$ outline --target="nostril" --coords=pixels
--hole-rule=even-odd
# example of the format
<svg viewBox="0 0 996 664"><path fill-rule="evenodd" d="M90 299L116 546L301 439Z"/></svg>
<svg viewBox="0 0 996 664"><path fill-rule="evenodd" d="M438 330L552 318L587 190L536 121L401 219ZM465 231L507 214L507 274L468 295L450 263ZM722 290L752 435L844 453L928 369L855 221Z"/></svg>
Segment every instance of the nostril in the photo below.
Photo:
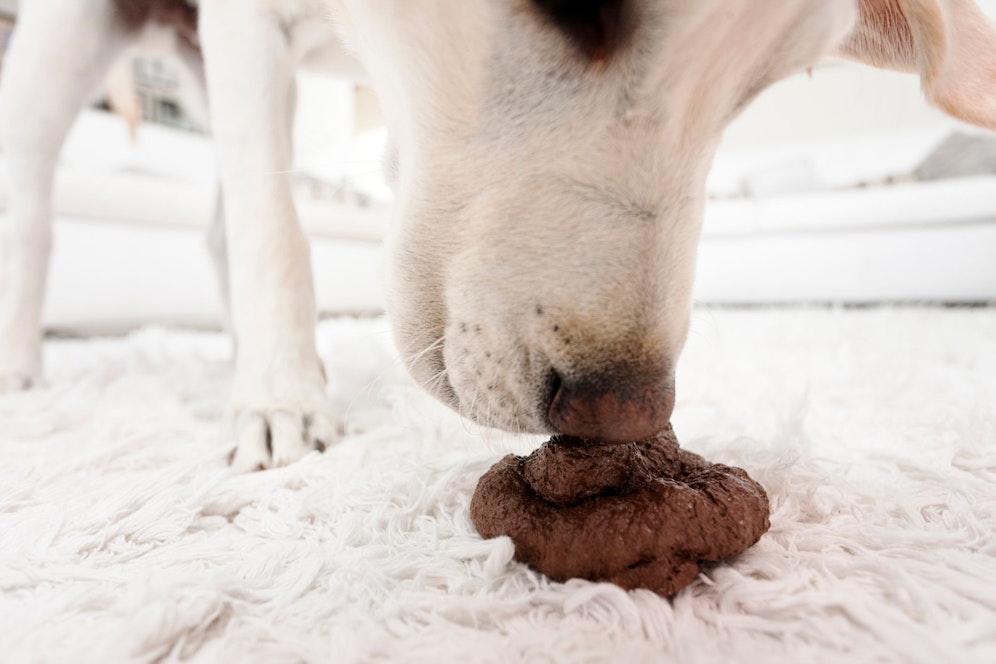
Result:
<svg viewBox="0 0 996 664"><path fill-rule="evenodd" d="M548 404L548 418L553 428L562 433L584 439L623 443L641 440L651 437L666 427L673 411L675 391L673 381L667 376L641 380L612 381L603 378L574 381L566 380L554 372Z"/></svg>

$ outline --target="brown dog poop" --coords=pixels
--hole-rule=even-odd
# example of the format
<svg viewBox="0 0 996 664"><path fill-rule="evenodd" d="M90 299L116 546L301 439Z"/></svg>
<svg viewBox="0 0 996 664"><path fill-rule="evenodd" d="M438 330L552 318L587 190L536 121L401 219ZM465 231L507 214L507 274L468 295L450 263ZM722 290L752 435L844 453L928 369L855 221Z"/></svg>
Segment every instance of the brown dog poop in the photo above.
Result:
<svg viewBox="0 0 996 664"><path fill-rule="evenodd" d="M707 462L700 456L680 449L670 426L653 439L629 444L604 444L561 435L553 438L528 457L506 456L481 477L469 508L472 520L483 538L510 536L515 546L515 558L560 582L574 577L614 583L626 589L647 588L667 597L694 581L702 565L732 557L754 544L769 527L769 503L764 489L741 469Z"/></svg>

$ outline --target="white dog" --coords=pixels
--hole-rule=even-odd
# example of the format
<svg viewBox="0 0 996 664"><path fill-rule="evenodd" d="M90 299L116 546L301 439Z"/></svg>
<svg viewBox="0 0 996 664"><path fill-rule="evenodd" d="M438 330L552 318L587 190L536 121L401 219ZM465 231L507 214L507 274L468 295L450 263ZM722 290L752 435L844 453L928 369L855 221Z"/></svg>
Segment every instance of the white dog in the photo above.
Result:
<svg viewBox="0 0 996 664"><path fill-rule="evenodd" d="M307 241L297 221L288 178L295 66L318 65L343 76L368 76L384 104L394 145L388 163L397 201L389 307L399 348L416 380L445 403L479 422L515 431L562 432L590 438L631 441L654 433L667 422L674 403L673 371L685 339L707 170L725 125L764 87L833 53L881 66L919 72L927 98L958 118L996 128L996 38L988 21L970 0L199 0L200 37L225 201L231 320L238 343L232 402L236 467L262 468L289 463L335 436L336 425L323 399L326 378L314 344L315 307ZM4 76L3 139L11 174L11 208L5 220L0 268L0 391L30 387L41 375L39 318L51 235L50 199L53 170L63 138L87 95L145 23L182 24L181 0L22 0L22 12Z"/></svg>

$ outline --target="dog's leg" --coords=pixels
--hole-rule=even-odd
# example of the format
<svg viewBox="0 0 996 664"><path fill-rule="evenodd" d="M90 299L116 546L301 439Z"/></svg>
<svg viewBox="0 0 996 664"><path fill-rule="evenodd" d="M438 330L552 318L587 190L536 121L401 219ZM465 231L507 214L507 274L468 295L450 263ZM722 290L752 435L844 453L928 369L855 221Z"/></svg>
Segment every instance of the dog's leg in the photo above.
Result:
<svg viewBox="0 0 996 664"><path fill-rule="evenodd" d="M105 73L126 43L126 36L115 23L110 0L39 0L24 3L12 44L4 64L0 126L8 173L9 210L0 219L0 393L27 388L39 380L41 372L41 314L51 242L51 200L56 162L67 132L90 94L94 92Z"/></svg>
<svg viewBox="0 0 996 664"><path fill-rule="evenodd" d="M215 269L220 296L223 309L223 321L225 326L231 330L231 312L230 307L231 297L229 283L229 266L225 226L224 199L219 190L217 197L213 217L205 238L208 251Z"/></svg>
<svg viewBox="0 0 996 664"><path fill-rule="evenodd" d="M315 346L316 313L308 242L297 220L288 172L291 167L291 131L294 91L294 63L286 32L274 11L261 2L206 0L201 3L201 36L205 56L212 125L218 151L225 210L229 268L230 314L237 345L231 416L236 446L232 462L237 469L265 468L287 464L333 440L338 430L326 404L324 371Z"/></svg>

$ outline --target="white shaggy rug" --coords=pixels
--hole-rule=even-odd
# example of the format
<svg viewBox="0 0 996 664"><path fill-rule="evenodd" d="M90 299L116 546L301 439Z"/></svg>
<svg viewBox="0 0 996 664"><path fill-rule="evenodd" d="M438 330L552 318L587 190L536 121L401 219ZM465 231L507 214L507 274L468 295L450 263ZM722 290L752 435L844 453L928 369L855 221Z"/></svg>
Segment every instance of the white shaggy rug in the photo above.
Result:
<svg viewBox="0 0 996 664"><path fill-rule="evenodd" d="M347 417L351 433L342 443L289 468L237 477L226 469L218 419L224 404L229 344L221 335L148 329L122 339L52 341L46 347L50 386L38 392L0 398L0 660L7 662L229 661L236 662L549 662L996 662L996 309L698 311L680 373L675 425L685 447L745 468L769 490L773 525L755 548L706 574L672 600L585 582L552 583L512 561L508 540L481 541L468 519L468 501L478 476L504 452L530 450L539 440L478 431L411 386L392 352L385 322L342 320L322 323L319 342L333 382L329 390Z"/></svg>

